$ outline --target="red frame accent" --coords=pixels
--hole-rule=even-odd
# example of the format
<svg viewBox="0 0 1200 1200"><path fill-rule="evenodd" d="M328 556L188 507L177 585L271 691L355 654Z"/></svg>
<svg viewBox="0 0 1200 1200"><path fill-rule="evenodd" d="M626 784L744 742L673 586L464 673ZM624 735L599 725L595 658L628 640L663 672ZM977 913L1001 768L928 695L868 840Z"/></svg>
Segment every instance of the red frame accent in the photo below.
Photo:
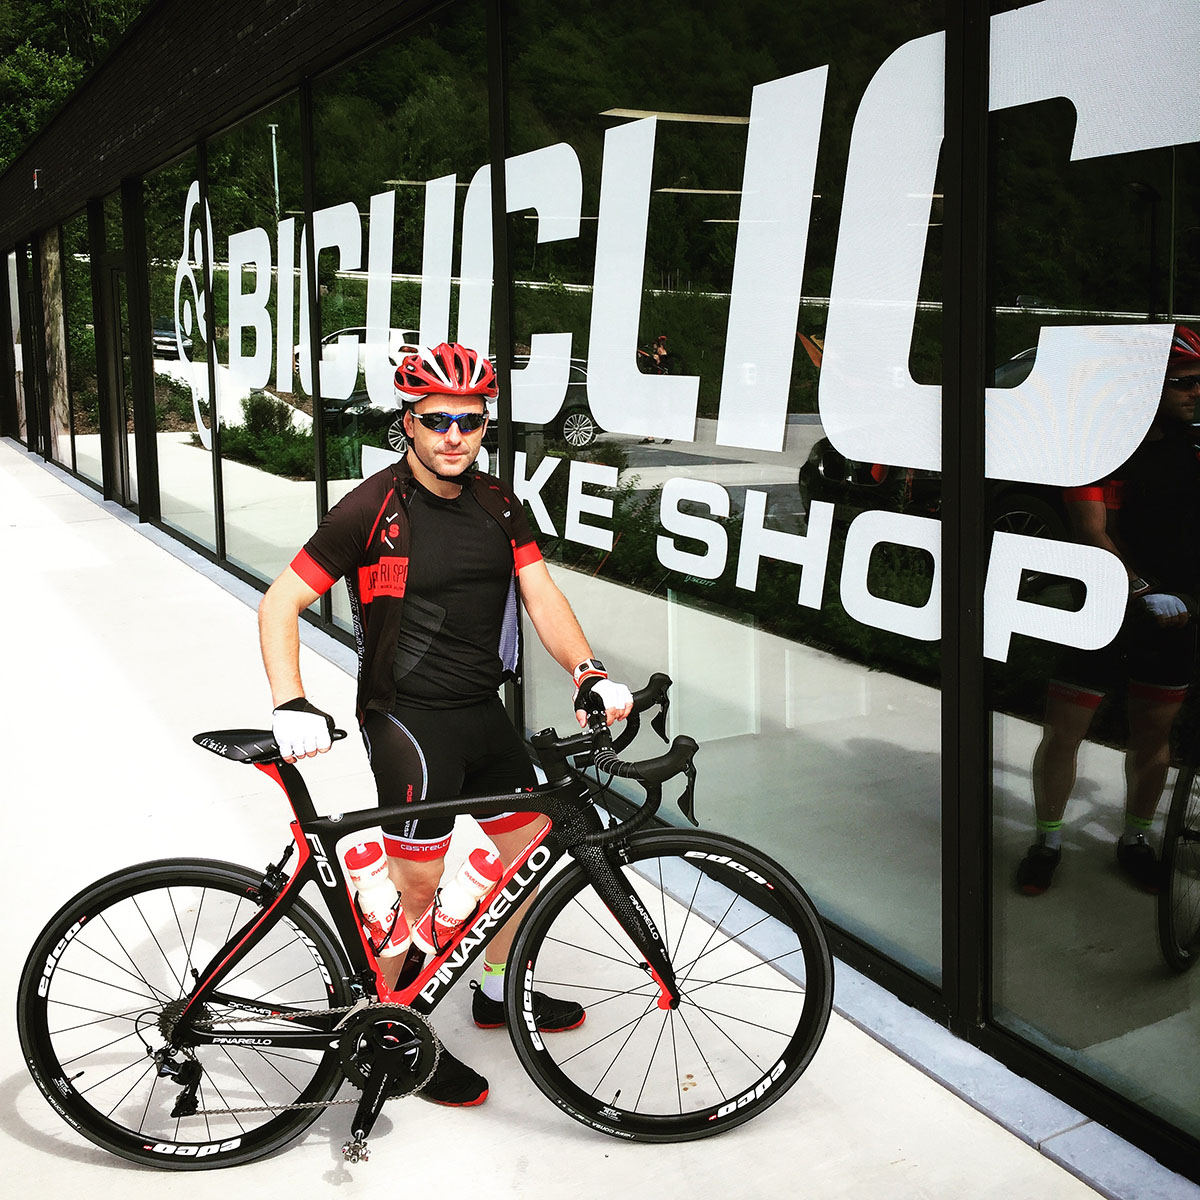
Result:
<svg viewBox="0 0 1200 1200"><path fill-rule="evenodd" d="M519 872L537 848L549 834L553 824L548 821L542 830L535 836L489 892L480 900L470 921L463 924L440 954L428 961L416 979L397 992L388 988L380 972L376 958L368 949L368 958L375 971L379 998L382 1002L411 1004L471 930L481 915Z"/></svg>

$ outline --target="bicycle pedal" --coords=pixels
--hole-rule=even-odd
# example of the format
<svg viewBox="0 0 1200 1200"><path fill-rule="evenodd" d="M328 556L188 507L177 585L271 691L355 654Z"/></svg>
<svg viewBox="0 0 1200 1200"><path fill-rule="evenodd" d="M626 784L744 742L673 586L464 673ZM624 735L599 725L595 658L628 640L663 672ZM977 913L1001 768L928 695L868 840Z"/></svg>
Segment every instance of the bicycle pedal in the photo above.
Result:
<svg viewBox="0 0 1200 1200"><path fill-rule="evenodd" d="M345 1161L352 1164L368 1161L370 1152L365 1138L354 1137L343 1144L341 1149Z"/></svg>

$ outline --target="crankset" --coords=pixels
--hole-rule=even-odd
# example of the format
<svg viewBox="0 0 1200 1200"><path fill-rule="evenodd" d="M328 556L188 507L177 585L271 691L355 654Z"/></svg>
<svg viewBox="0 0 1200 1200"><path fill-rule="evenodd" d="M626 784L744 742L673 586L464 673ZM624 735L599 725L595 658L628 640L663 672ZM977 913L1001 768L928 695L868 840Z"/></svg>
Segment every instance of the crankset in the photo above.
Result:
<svg viewBox="0 0 1200 1200"><path fill-rule="evenodd" d="M405 1005L385 1004L372 1006L350 1014L339 1027L338 1053L343 1073L362 1093L352 1124L352 1137L343 1147L344 1158L351 1162L365 1161L368 1156L366 1141L385 1100L409 1095L425 1086L434 1075L440 1055L440 1044L432 1028L424 1017Z"/></svg>

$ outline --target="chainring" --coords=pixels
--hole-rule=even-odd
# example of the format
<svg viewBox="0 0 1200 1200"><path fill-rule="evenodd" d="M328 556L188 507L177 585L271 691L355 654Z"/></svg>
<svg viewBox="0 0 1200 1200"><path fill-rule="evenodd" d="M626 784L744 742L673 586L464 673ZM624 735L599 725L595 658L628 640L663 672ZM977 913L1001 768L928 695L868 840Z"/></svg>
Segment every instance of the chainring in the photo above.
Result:
<svg viewBox="0 0 1200 1200"><path fill-rule="evenodd" d="M389 1089L389 1098L407 1095L424 1087L434 1075L440 1056L440 1042L426 1018L408 1006L399 1004L375 1004L351 1015L339 1029L338 1052L341 1066L347 1080L361 1090L369 1078L374 1067L386 1055L390 1069L397 1072Z"/></svg>

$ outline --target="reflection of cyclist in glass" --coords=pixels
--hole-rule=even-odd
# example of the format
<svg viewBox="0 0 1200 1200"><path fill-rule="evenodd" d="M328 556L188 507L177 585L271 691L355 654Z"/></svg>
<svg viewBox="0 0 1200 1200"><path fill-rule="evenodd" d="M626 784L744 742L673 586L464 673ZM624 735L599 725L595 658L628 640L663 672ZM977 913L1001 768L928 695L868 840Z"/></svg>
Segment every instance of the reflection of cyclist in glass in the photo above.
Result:
<svg viewBox="0 0 1200 1200"><path fill-rule="evenodd" d="M1115 640L1101 651L1071 653L1049 685L1044 731L1032 768L1038 835L1017 870L1017 888L1028 896L1044 893L1061 858L1063 816L1075 778L1077 754L1101 699L1112 686L1126 683L1129 732L1126 759L1125 829L1115 848L1119 866L1143 891L1158 892L1160 883L1159 859L1147 839L1169 766L1171 729L1192 679L1196 652L1196 619L1200 598L1200 467L1193 421L1200 384L1200 335L1176 325L1160 405L1145 438L1131 457L1108 479L1066 492L1067 509L1079 540L1108 550L1122 558L1129 577L1130 599L1126 617Z"/></svg>
<svg viewBox="0 0 1200 1200"><path fill-rule="evenodd" d="M605 702L609 724L628 715L633 701L627 688L609 681L539 552L520 505L499 480L472 470L487 423L485 401L498 391L491 362L463 346L445 344L404 357L396 373L408 443L406 457L365 480L333 509L261 601L260 628L263 656L275 706L273 733L288 762L329 749L332 720L306 700L298 664L298 616L343 576L347 581L359 653L357 709L381 805L520 790L535 784L531 762L496 692L517 666L518 595L547 651L574 676L578 695L594 690ZM390 871L413 919L433 901L453 823L423 819L383 830ZM472 1016L482 1028L501 1026L504 964L518 922L515 918L489 943L482 986L475 991ZM487 1081L443 1050L436 1073L422 1094L440 1103L470 1106L486 1099ZM480 821L506 863L511 862L546 822L541 815L517 812ZM585 1019L580 1004L536 994L533 1007L540 1031L569 1029ZM383 960L392 987L405 961L401 956Z"/></svg>
<svg viewBox="0 0 1200 1200"><path fill-rule="evenodd" d="M639 370L643 373L654 374L672 374L671 357L666 345L667 341L666 335L659 335L651 347L637 350ZM641 439L641 444L650 444L655 440L650 437ZM673 439L664 439L662 444L668 444Z"/></svg>

